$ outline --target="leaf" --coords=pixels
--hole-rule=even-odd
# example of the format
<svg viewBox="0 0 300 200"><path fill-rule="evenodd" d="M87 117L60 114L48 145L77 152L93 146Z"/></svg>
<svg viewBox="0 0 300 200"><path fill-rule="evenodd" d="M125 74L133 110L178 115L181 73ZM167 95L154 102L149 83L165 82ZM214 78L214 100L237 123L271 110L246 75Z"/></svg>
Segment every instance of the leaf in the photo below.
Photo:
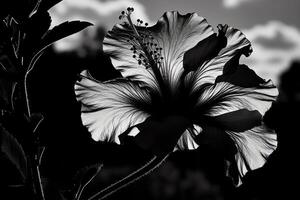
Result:
<svg viewBox="0 0 300 200"><path fill-rule="evenodd" d="M87 27L92 25L91 23L82 21L70 21L72 22L67 21L55 27L47 32L42 38L41 43L39 48L31 60L28 68L27 71L28 72L32 70L36 62L40 57L45 49L55 42L61 39L71 35L80 31L86 28Z"/></svg>
<svg viewBox="0 0 300 200"><path fill-rule="evenodd" d="M1 152L3 152L12 164L16 167L20 174L24 183L26 179L27 175L27 161L25 153L21 145L13 135L12 135L0 125L0 146Z"/></svg>
<svg viewBox="0 0 300 200"><path fill-rule="evenodd" d="M49 13L47 12L36 12L36 13L32 15L24 26L24 28L26 35L24 39L24 44L22 54L23 54L25 58L25 62L28 61L29 63L31 57L36 50L38 50L41 39L43 35L47 32L50 27L51 23L51 18Z"/></svg>
<svg viewBox="0 0 300 200"><path fill-rule="evenodd" d="M40 40L42 37L48 30L50 28L51 22L52 21L50 16L49 12L45 11L47 12L37 12L30 17L24 26L25 31L26 33L26 37L28 37L28 35L32 37L35 37Z"/></svg>
<svg viewBox="0 0 300 200"><path fill-rule="evenodd" d="M92 25L91 23L83 21L67 21L63 23L54 27L53 29L49 30L47 34L42 38L42 42L41 47L43 48L61 39L78 32Z"/></svg>
<svg viewBox="0 0 300 200"><path fill-rule="evenodd" d="M75 183L78 187L75 197L75 199L77 199L79 200L82 193L88 184L98 175L102 168L103 164L97 164L93 165L85 167L77 172L74 178Z"/></svg>

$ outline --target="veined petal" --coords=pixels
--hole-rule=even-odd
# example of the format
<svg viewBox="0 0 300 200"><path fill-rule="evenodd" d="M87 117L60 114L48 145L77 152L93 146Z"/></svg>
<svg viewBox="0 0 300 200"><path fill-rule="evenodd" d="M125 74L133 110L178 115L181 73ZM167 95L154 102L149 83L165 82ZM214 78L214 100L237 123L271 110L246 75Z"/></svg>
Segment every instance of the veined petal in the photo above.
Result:
<svg viewBox="0 0 300 200"><path fill-rule="evenodd" d="M271 81L269 81L254 87L242 87L234 85L228 82L219 82L213 85L208 86L201 97L199 99L197 106L200 109L196 112L202 111L206 116L210 116L212 120L213 120L226 131L234 141L237 148L237 153L235 157L240 177L241 179L247 171L255 169L262 166L265 162L266 158L276 149L277 143L277 137L275 133L264 126L261 122L261 118L269 108L278 95L278 91ZM249 115L238 117L237 114ZM243 123L243 125L236 124L238 123Z"/></svg>
<svg viewBox="0 0 300 200"><path fill-rule="evenodd" d="M214 33L212 28L203 17L198 16L197 13L182 15L174 11L172 12L166 12L158 21L154 26L146 28L144 27L136 27L138 31L141 35L151 36L151 41L144 39L147 46L152 41L156 44L160 55L163 58L158 65L163 78L174 90L178 84L180 75L183 71L183 57L185 52L193 47L198 43ZM112 57L112 62L115 67L120 70L124 77L132 77L137 80L148 84L153 87L157 88L155 83L156 81L153 74L150 69L145 69L145 67L141 67L136 59L132 57L132 51L130 50L135 43L135 40L132 40L132 36L133 32L127 24L116 25L110 33L109 32L104 41L104 51L110 54L112 53L118 57ZM149 48L147 49L155 51L157 47Z"/></svg>
<svg viewBox="0 0 300 200"><path fill-rule="evenodd" d="M235 157L236 162L239 173L239 181L238 185L241 184L242 178L248 171L256 169L262 167L265 163L268 156L276 149L277 145L277 137L274 131L267 128L263 125L261 125L249 130L242 132L238 132L226 131L227 135L228 133L234 141L236 145L238 151Z"/></svg>
<svg viewBox="0 0 300 200"><path fill-rule="evenodd" d="M252 50L250 41L248 40L242 32L237 29L230 27L228 27L225 34L227 38L227 45L219 53L219 54L210 60L206 61L203 65L198 67L197 71L191 74L191 77L186 81L192 82L193 86L193 90L196 90L204 84L213 84L218 76L222 74L225 64L235 56L238 56L238 58L243 54L249 56Z"/></svg>
<svg viewBox="0 0 300 200"><path fill-rule="evenodd" d="M195 13L191 13L184 15L182 15L177 12L173 11L174 12L166 12L154 26L149 28L152 33L153 37L157 40L159 44L162 48L161 54L163 58L162 64L160 69L163 75L172 86L177 86L179 78L183 71L183 59L184 53L193 47L197 45L197 43L207 38L214 33L212 28L203 17L199 16Z"/></svg>
<svg viewBox="0 0 300 200"><path fill-rule="evenodd" d="M102 83L95 80L84 70L81 74L82 78L80 81L76 82L75 89L77 100L82 103L81 111L82 111L81 117L83 123L91 133L94 140L99 141L107 141L120 143L118 136L129 128L144 121L149 115L142 110L143 106L151 103L150 96L136 84L124 79L110 81Z"/></svg>
<svg viewBox="0 0 300 200"><path fill-rule="evenodd" d="M250 111L257 110L262 116L270 108L272 103L276 98L278 94L278 90L271 81L261 84L257 87L246 88L234 85L228 82L220 82L213 85L208 85L198 99L195 110L195 112L199 112L198 109L203 113L208 116L215 116L242 109L246 109Z"/></svg>

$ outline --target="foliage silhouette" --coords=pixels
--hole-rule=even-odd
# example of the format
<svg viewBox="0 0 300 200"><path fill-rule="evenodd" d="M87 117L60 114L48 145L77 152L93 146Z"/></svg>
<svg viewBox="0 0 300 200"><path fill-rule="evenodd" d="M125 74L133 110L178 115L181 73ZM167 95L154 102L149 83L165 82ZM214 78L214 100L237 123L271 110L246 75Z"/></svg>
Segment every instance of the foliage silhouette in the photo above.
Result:
<svg viewBox="0 0 300 200"><path fill-rule="evenodd" d="M41 160L45 148L40 142L40 133L39 128L45 117L38 112L32 112L28 81L29 77L37 62L46 48L56 41L82 30L91 25L90 23L78 21L66 22L49 30L51 23L51 18L48 12L50 8L60 1L54 0L25 0L23 1L11 1L3 7L1 7L0 48L0 103L1 114L0 118L1 132L1 152L16 168L22 176L21 182L14 183L25 189L31 198L38 199L45 199L44 186L40 172Z"/></svg>

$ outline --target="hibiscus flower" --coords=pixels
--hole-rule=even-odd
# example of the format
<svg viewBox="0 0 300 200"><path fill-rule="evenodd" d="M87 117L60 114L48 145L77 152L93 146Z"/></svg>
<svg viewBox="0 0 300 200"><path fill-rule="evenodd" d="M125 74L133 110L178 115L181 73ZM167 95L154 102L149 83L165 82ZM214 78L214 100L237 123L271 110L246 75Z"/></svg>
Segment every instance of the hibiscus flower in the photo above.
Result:
<svg viewBox="0 0 300 200"><path fill-rule="evenodd" d="M276 134L262 123L262 118L278 95L278 91L271 81L267 81L256 75L254 71L244 65L239 64L239 60L242 55L249 56L252 50L250 42L241 31L226 25L219 25L216 33L204 18L194 13L182 15L177 12L166 12L155 25L150 27L139 19L135 25L130 18L133 8L129 8L121 13L120 19L125 19L124 23L115 25L112 30L108 32L103 43L103 49L106 54L111 56L111 60L114 67L121 72L123 78L102 82L96 80L86 71L81 72L81 79L75 84L76 99L82 103L82 122L89 130L94 140L112 142L119 144L131 140L142 148L158 156L165 155L176 150L193 150L202 145L216 146L238 172L238 177L234 177L237 184L241 183L241 178L249 171L263 166L267 157L274 151L277 145Z"/></svg>

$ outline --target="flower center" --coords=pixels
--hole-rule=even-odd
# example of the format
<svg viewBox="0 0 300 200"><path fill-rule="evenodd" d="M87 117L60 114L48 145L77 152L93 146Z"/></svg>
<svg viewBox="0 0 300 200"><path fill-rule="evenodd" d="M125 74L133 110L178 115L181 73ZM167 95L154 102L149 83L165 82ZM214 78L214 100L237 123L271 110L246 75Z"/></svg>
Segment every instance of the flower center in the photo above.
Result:
<svg viewBox="0 0 300 200"><path fill-rule="evenodd" d="M150 31L147 32L147 28L148 24L139 19L137 21L137 26L132 22L131 15L134 9L129 7L126 12L122 11L119 19L126 18L133 32L132 37L128 41L132 46L133 57L137 60L139 65L142 65L146 67L146 69L151 68L156 79L162 94L166 95L168 93L166 85L159 69L161 67L161 63L163 59L161 55L162 48L159 45L158 41L151 35ZM137 30L143 28L143 31L139 31ZM144 23L144 27L142 26Z"/></svg>

